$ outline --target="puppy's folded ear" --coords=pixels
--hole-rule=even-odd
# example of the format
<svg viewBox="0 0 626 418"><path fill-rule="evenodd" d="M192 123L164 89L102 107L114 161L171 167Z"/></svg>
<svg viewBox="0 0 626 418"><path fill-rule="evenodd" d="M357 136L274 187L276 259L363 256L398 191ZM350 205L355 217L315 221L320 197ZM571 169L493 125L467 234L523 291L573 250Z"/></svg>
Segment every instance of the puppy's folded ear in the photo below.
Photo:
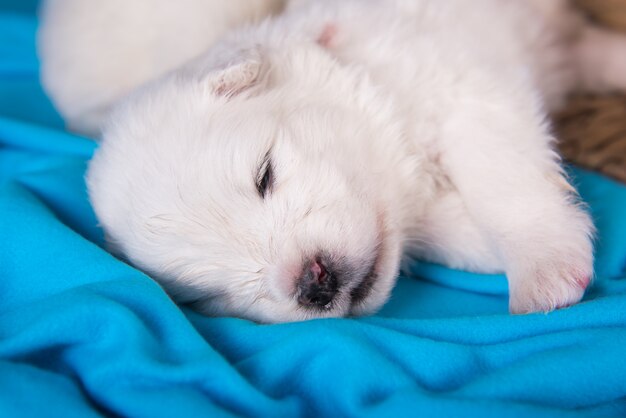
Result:
<svg viewBox="0 0 626 418"><path fill-rule="evenodd" d="M209 93L220 97L231 98L245 92L261 87L267 83L267 70L260 47L253 47L244 49L232 47L221 48L213 54L200 59L193 64L191 69L196 75L200 74L199 80Z"/></svg>
<svg viewBox="0 0 626 418"><path fill-rule="evenodd" d="M207 75L206 81L213 92L216 95L230 98L254 87L258 87L263 81L263 62L261 54L258 48L240 51L240 54L224 65L223 68L215 70Z"/></svg>

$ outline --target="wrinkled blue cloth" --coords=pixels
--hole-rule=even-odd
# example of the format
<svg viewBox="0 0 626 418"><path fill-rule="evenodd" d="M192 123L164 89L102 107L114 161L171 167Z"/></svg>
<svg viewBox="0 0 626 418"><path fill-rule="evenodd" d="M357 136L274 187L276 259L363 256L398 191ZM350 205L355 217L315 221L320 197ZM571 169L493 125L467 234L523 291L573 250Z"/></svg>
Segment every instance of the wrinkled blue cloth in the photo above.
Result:
<svg viewBox="0 0 626 418"><path fill-rule="evenodd" d="M36 23L33 1L0 1L0 417L85 417L113 415L138 417L207 416L461 416L465 417L622 416L626 413L626 187L595 174L575 170L574 177L598 224L597 277L582 304L554 313L512 316L507 313L507 286L504 276L475 275L417 262L401 277L389 303L379 314L368 318L323 320L267 326L232 318L209 318L176 306L152 279L108 254L102 247L102 233L87 200L83 177L86 164L97 144L66 132L39 84L34 42Z"/></svg>

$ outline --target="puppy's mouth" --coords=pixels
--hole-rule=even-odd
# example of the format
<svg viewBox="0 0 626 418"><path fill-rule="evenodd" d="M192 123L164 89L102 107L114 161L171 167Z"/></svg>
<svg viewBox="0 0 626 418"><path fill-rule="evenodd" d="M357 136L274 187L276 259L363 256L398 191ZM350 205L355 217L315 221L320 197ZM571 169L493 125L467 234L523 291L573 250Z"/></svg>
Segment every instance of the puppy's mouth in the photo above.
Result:
<svg viewBox="0 0 626 418"><path fill-rule="evenodd" d="M356 307L362 304L372 292L374 286L378 280L386 248L387 238L388 232L386 222L386 218L384 212L380 211L377 218L377 238L378 243L374 252L374 257L369 270L360 284L353 289L350 294L351 300L351 311Z"/></svg>
<svg viewBox="0 0 626 418"><path fill-rule="evenodd" d="M377 268L381 257L381 250L380 245L376 250L376 254L372 263L371 267L366 275L359 285L353 289L350 294L351 302L351 307L358 305L364 301L370 294L378 276Z"/></svg>

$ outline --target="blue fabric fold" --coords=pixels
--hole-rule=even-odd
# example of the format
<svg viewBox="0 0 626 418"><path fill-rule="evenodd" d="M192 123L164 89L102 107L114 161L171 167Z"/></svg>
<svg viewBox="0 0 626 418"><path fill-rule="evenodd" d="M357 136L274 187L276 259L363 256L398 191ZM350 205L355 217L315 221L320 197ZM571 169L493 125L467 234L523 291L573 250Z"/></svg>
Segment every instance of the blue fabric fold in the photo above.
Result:
<svg viewBox="0 0 626 418"><path fill-rule="evenodd" d="M35 43L35 2L1 0L0 5L0 417L88 417L107 416L160 417L183 416L450 416L481 417L626 416L626 187L601 176L574 168L572 175L589 207L598 226L596 277L582 304L548 314L512 316L507 313L507 286L505 276L472 274L414 261L403 274L389 302L378 315L356 319L333 319L264 326L236 318L208 318L175 304L153 280L104 251L102 234L87 199L83 175L96 144L91 140L68 133L39 85Z"/></svg>

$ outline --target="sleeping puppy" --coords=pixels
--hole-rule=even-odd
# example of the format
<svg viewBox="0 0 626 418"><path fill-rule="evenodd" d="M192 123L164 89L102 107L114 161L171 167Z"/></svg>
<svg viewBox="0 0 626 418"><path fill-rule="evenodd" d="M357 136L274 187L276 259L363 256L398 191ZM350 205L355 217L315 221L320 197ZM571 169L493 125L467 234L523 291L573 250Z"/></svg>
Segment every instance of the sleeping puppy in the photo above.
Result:
<svg viewBox="0 0 626 418"><path fill-rule="evenodd" d="M546 117L573 88L600 90L626 87L626 39L590 26L563 0L365 0L298 0L280 16L231 32L192 62L138 90L113 111L87 175L91 201L113 250L158 280L176 300L213 315L233 315L267 323L374 313L385 303L394 284L403 254L477 272L506 272L510 289L510 312L521 313L553 310L579 302L593 275L593 225L562 170Z"/></svg>

